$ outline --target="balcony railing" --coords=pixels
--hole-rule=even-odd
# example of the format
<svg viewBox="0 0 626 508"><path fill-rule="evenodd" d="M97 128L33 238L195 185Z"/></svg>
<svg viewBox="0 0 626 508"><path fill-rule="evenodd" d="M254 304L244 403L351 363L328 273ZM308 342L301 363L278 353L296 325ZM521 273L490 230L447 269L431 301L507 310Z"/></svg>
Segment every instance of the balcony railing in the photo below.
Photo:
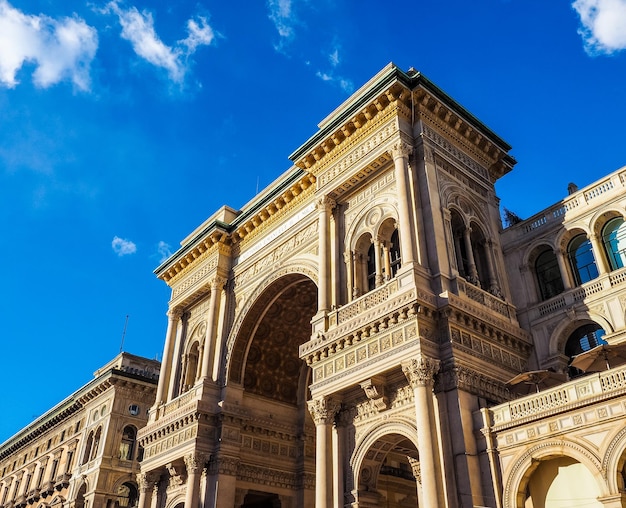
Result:
<svg viewBox="0 0 626 508"><path fill-rule="evenodd" d="M519 226L515 226L510 229L515 229L517 234L524 235L545 227L556 222L561 223L565 214L574 210L580 212L584 211L587 207L595 206L594 200L600 196L619 190L622 192L626 186L626 169L622 168L600 181L596 184L577 191L560 202L528 219L521 222Z"/></svg>
<svg viewBox="0 0 626 508"><path fill-rule="evenodd" d="M626 394L626 364L618 367L598 373L591 374L580 377L553 388L520 398L491 408L491 412L493 416L493 425L497 428L505 428L531 420L535 420L558 413L564 412L587 403L591 404L613 397Z"/></svg>
<svg viewBox="0 0 626 508"><path fill-rule="evenodd" d="M529 311L531 315L531 319L535 319L569 308L576 303L591 299L597 294L603 293L605 290L617 287L626 283L626 268L622 268L609 274L604 274L589 282L560 294L533 307Z"/></svg>

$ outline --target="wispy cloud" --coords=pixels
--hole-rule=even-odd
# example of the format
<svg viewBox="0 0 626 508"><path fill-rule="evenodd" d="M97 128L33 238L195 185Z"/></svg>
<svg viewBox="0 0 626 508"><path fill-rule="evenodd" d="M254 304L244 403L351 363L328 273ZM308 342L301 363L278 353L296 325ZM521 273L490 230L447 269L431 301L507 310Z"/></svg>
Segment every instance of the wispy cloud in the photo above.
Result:
<svg viewBox="0 0 626 508"><path fill-rule="evenodd" d="M286 45L290 43L295 38L295 26L297 21L293 9L292 0L268 0L267 6L269 11L268 15L269 19L273 22L278 32L280 38L279 43L274 46L277 51L282 51Z"/></svg>
<svg viewBox="0 0 626 508"><path fill-rule="evenodd" d="M87 91L90 87L90 65L98 47L98 38L96 30L79 17L54 19L44 15L28 15L13 7L5 0L0 0L0 84L10 88L15 87L19 82L15 76L25 62L35 63L36 67L33 73L33 81L38 87L46 88L68 78L80 90Z"/></svg>
<svg viewBox="0 0 626 508"><path fill-rule="evenodd" d="M163 263L166 260L172 255L171 246L165 242L163 241L159 241L157 248L158 255L160 256L159 263Z"/></svg>
<svg viewBox="0 0 626 508"><path fill-rule="evenodd" d="M571 5L580 16L581 26L578 31L583 39L587 53L592 55L599 54L609 54L626 49L626 0L577 0Z"/></svg>
<svg viewBox="0 0 626 508"><path fill-rule="evenodd" d="M137 55L153 65L160 67L166 70L170 79L177 83L182 83L187 71L187 59L200 45L210 45L214 39L214 32L204 17L187 20L188 37L177 42L173 47L164 43L155 31L153 18L151 13L145 10L140 12L136 7L123 8L118 1L114 0L108 3L103 12L112 12L117 16L122 28L121 36L132 44L133 49Z"/></svg>
<svg viewBox="0 0 626 508"><path fill-rule="evenodd" d="M339 76L335 76L334 74L320 71L317 71L315 75L323 81L329 82L339 87L348 94L354 91L354 86L351 80L346 79Z"/></svg>
<svg viewBox="0 0 626 508"><path fill-rule="evenodd" d="M137 250L135 243L129 240L125 239L115 236L112 241L111 245L114 252L120 257L127 255L134 254Z"/></svg>

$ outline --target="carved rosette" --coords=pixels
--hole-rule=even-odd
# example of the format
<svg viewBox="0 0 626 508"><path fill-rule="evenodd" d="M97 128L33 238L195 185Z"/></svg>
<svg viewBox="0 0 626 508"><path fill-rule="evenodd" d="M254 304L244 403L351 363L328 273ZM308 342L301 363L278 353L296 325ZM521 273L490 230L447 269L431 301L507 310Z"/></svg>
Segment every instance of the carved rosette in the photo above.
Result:
<svg viewBox="0 0 626 508"><path fill-rule="evenodd" d="M314 422L316 426L320 425L333 423L335 416L340 411L340 404L336 401L327 397L321 397L321 398L309 401L308 402L308 407Z"/></svg>
<svg viewBox="0 0 626 508"><path fill-rule="evenodd" d="M408 158L412 151L412 147L404 142L401 141L394 144L391 148L391 154L394 160L398 158Z"/></svg>
<svg viewBox="0 0 626 508"><path fill-rule="evenodd" d="M412 387L415 388L422 386L432 387L434 384L434 376L438 373L440 366L440 361L424 356L420 354L417 358L412 359L402 364L402 369L407 379Z"/></svg>

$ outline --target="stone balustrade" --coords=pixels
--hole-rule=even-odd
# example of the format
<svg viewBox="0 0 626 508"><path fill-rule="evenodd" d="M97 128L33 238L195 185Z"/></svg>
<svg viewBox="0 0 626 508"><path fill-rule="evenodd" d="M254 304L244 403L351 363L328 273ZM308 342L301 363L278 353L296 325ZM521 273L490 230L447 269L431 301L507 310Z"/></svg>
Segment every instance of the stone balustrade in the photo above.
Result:
<svg viewBox="0 0 626 508"><path fill-rule="evenodd" d="M540 391L491 408L493 427L494 431L502 430L512 426L565 412L585 404L594 403L614 397L626 394L626 364L603 372L585 375L550 389Z"/></svg>

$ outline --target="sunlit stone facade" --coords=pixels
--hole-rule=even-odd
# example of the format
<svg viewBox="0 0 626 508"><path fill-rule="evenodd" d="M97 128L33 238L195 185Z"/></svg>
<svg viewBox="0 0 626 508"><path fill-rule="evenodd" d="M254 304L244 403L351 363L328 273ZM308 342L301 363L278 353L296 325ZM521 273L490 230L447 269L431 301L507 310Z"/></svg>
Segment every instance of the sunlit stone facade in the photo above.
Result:
<svg viewBox="0 0 626 508"><path fill-rule="evenodd" d="M137 475L142 452L137 442L137 431L146 424L148 408L153 404L160 365L157 361L122 353L94 373L94 379L27 426L0 446L0 506L4 508L46 507L69 508L136 506L138 499Z"/></svg>
<svg viewBox="0 0 626 508"><path fill-rule="evenodd" d="M319 130L290 156L294 166L239 211L224 206L182 241L181 249L155 271L172 289L161 376L156 401L139 439L145 449L140 490L139 508L256 507L399 507L496 506L498 482L492 473L480 422L480 410L508 400L507 380L526 368L533 355L532 336L518 321L501 242L501 219L494 183L515 165L507 144L422 75L389 65L319 124Z"/></svg>
<svg viewBox="0 0 626 508"><path fill-rule="evenodd" d="M626 411L626 358L587 374L570 366L572 357L601 343L620 344L626 332L626 167L581 190L571 183L567 199L524 221L508 212L504 229L493 184L515 166L508 144L422 75L413 70L405 72L390 64L319 124L319 130L290 156L293 166L239 211L223 206L180 243L182 247L155 272L171 288L162 367L156 391L141 392L151 400L146 427L136 426L143 453L142 465L100 487L94 475L113 459L124 423L116 424L114 443L92 467L88 440L99 424L88 417L102 405L95 398L85 407L73 449L83 458L60 489L63 497L31 497L21 478L38 471L32 451L5 444L1 506L60 506L98 508L115 500L107 495L124 485L136 485L137 495L126 504L143 508L246 508L347 507L506 508L625 507ZM568 380L518 398L507 381L528 370L547 370Z"/></svg>

